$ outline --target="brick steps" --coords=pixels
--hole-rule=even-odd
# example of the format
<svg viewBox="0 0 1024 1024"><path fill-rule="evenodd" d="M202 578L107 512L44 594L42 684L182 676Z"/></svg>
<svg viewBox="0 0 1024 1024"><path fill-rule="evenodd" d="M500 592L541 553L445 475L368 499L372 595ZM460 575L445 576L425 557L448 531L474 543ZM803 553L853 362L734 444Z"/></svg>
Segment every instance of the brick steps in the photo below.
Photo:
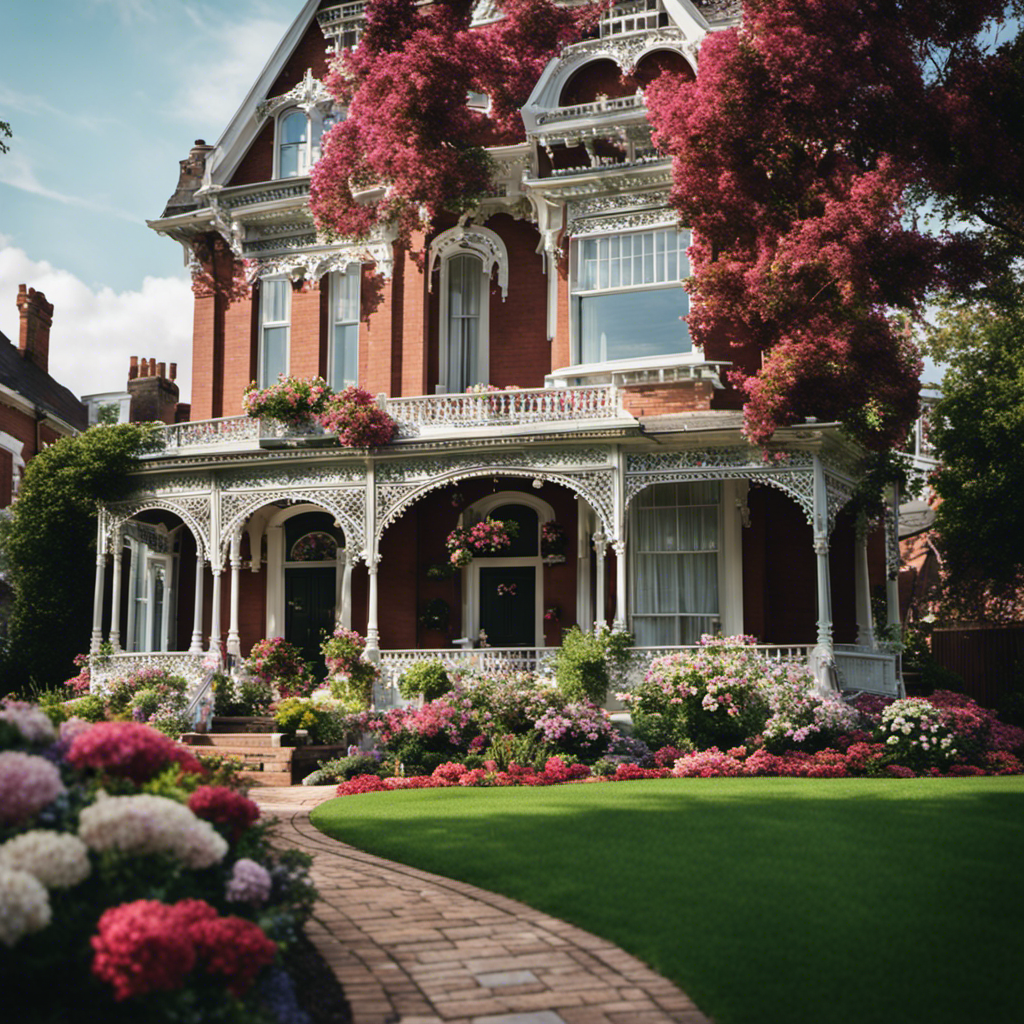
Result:
<svg viewBox="0 0 1024 1024"><path fill-rule="evenodd" d="M289 786L300 782L303 777L315 769L318 761L340 756L346 752L344 746L319 747L293 747L280 745L283 734L274 732L274 720L269 718L234 719L214 718L212 725L213 731L206 733L189 733L181 736L181 742L192 747L198 755L218 755L235 759L243 764L238 775L252 786Z"/></svg>

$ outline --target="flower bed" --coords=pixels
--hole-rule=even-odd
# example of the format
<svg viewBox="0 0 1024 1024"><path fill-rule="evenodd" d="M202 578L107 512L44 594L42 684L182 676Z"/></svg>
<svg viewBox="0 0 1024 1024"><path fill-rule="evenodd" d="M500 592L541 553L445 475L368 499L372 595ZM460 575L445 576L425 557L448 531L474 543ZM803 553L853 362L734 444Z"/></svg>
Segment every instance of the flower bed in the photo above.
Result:
<svg viewBox="0 0 1024 1024"><path fill-rule="evenodd" d="M81 1020L82 1000L88 1000L90 1020L121 1021L301 1022L309 1019L297 1006L283 959L310 912L315 894L308 880L309 858L295 851L273 851L257 806L232 784L230 772L209 770L187 750L143 723L64 721L58 730L34 704L0 701L0 887L0 983L11 1020Z"/></svg>

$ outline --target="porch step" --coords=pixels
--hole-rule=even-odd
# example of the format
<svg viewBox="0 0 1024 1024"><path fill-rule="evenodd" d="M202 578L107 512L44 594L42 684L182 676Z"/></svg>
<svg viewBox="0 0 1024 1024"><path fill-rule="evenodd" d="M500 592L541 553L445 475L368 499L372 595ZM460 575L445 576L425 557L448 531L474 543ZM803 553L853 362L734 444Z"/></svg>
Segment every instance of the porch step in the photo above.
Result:
<svg viewBox="0 0 1024 1024"><path fill-rule="evenodd" d="M243 717L214 717L211 722L211 733L251 733L255 734L272 733L276 731L275 719L270 716L247 716Z"/></svg>
<svg viewBox="0 0 1024 1024"><path fill-rule="evenodd" d="M233 733L221 732L219 733L188 733L183 736L182 741L189 745L201 747L263 749L281 749L281 733L259 733L243 732Z"/></svg>
<svg viewBox="0 0 1024 1024"><path fill-rule="evenodd" d="M291 771L252 771L244 770L237 773L239 777L251 786L257 787L262 786L285 787L293 785Z"/></svg>

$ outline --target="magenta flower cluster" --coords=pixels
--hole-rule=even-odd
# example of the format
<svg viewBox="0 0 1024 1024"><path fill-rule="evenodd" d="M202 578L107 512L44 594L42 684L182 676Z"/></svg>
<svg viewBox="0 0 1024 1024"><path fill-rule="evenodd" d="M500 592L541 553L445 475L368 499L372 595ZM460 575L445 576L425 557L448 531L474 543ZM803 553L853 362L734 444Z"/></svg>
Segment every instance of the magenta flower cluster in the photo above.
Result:
<svg viewBox="0 0 1024 1024"><path fill-rule="evenodd" d="M337 434L339 442L343 447L360 448L383 447L391 442L398 426L388 413L377 405L373 395L364 389L352 385L327 399L323 410L317 417L318 422L329 432Z"/></svg>
<svg viewBox="0 0 1024 1024"><path fill-rule="evenodd" d="M469 527L458 527L448 535L446 542L452 564L461 567L469 564L474 555L497 554L511 546L511 541L518 533L518 524L487 518Z"/></svg>
<svg viewBox="0 0 1024 1024"><path fill-rule="evenodd" d="M251 382L244 392L242 402L243 411L251 417L275 420L294 426L301 426L312 422L313 418L326 410L328 399L334 394L322 377L307 379L286 376L282 374L276 384L260 389L255 381Z"/></svg>

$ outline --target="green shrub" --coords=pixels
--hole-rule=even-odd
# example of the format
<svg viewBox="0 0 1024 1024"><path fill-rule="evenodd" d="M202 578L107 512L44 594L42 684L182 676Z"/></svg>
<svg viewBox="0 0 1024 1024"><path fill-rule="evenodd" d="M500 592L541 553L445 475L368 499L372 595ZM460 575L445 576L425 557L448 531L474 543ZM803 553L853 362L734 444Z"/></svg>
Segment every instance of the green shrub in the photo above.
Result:
<svg viewBox="0 0 1024 1024"><path fill-rule="evenodd" d="M555 656L554 663L555 676L559 689L572 701L589 700L598 705L604 704L611 681L611 670L620 666L633 642L633 637L629 633L604 629L596 633L582 631L577 625L563 632L562 644Z"/></svg>
<svg viewBox="0 0 1024 1024"><path fill-rule="evenodd" d="M532 767L539 771L543 769L547 759L557 753L556 749L543 741L536 732L518 735L510 734L493 737L491 744L483 754L484 760L493 760L501 771L506 771L512 762L524 767Z"/></svg>
<svg viewBox="0 0 1024 1024"><path fill-rule="evenodd" d="M352 714L368 710L371 705L373 697L373 687L378 675L378 670L372 663L359 661L354 664L349 672L336 674L329 679L330 693L343 706L346 712Z"/></svg>
<svg viewBox="0 0 1024 1024"><path fill-rule="evenodd" d="M285 734L288 740L294 742L296 732L301 729L308 731L310 743L320 745L344 742L344 732L340 714L322 705L315 704L307 698L288 698L280 702L275 713L275 724L278 731Z"/></svg>
<svg viewBox="0 0 1024 1024"><path fill-rule="evenodd" d="M451 690L452 684L444 664L438 659L415 662L399 679L399 692L405 699L410 700L422 695L427 702L442 696Z"/></svg>
<svg viewBox="0 0 1024 1024"><path fill-rule="evenodd" d="M320 781L312 782L308 781L310 776L303 780L304 784L315 785L326 784L348 780L358 775L368 774L380 776L384 774L380 760L368 754L360 754L335 758L319 762L319 769L312 774L317 776Z"/></svg>
<svg viewBox="0 0 1024 1024"><path fill-rule="evenodd" d="M102 695L96 694L88 694L66 703L66 707L70 715L78 717L92 723L103 721L106 717L106 703Z"/></svg>

